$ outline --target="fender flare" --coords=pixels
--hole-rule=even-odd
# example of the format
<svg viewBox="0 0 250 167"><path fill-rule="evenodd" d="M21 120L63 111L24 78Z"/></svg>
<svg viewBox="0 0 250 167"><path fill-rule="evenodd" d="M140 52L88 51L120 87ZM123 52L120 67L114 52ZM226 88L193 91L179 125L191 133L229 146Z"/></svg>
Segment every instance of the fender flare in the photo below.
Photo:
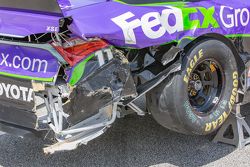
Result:
<svg viewBox="0 0 250 167"><path fill-rule="evenodd" d="M245 72L245 65L238 52L232 41L233 40L231 40L223 35L215 33L207 33L209 34L205 34L196 38L189 37L185 37L181 39L178 43L178 47L184 49L184 50L188 50L196 43L202 40L207 39L209 38L218 40L226 44L232 51L234 55L235 59L237 63L237 65L238 71L240 75Z"/></svg>

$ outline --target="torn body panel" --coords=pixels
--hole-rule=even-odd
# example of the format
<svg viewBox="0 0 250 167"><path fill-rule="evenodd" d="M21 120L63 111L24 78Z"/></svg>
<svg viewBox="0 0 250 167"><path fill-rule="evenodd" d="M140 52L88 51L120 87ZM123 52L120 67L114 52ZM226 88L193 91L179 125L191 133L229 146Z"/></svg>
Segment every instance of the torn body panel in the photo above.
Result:
<svg viewBox="0 0 250 167"><path fill-rule="evenodd" d="M84 144L102 134L116 119L117 106L118 102L125 98L135 97L137 94L134 82L127 59L119 53L113 52L114 56L112 59L87 75L83 76L80 81L71 88L64 85L56 87L47 88L43 92L45 99L45 103L50 116L48 118L49 126L56 133L56 138L59 142L51 146L44 149L45 153L53 153L58 151L75 149L78 145ZM99 63L98 59L94 60Z"/></svg>
<svg viewBox="0 0 250 167"><path fill-rule="evenodd" d="M120 57L114 57L111 61L95 70L94 70L89 74L85 73L85 74L81 81L77 83L75 87L72 91L69 98L68 102L65 103L64 108L65 112L70 115L69 122L76 123L80 121L85 119L90 116L97 113L99 109L111 104L119 101L123 98L135 96L137 94L130 70L129 65L126 58ZM100 63L96 59L89 62L92 66L94 60L98 64Z"/></svg>

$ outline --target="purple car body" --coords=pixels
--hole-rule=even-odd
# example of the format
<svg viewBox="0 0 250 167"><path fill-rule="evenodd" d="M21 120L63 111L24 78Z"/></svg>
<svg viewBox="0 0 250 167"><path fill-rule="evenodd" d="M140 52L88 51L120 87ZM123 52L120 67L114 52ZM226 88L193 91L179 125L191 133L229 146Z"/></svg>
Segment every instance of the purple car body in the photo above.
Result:
<svg viewBox="0 0 250 167"><path fill-rule="evenodd" d="M157 94L156 98L150 98L152 106L164 101L170 101L178 97L165 100L165 88L175 95L183 90L179 104L159 114L163 121L167 120L171 126L164 126L176 131L188 125L188 132L195 134L209 134L218 129L228 116L236 100L237 90L239 84L238 73L243 77L248 73L243 90L250 90L250 0L243 0L239 2L234 0L189 0L189 2L168 0L149 0L145 3L141 0L25 0L17 0L13 1L3 0L0 4L0 100L0 130L22 136L31 131L36 133L53 131L58 143L43 150L48 153L65 150L71 150L101 135L115 120L117 111L128 113L126 106L130 108L140 116L146 113L133 103L139 97L153 93ZM191 98L196 98L200 91L204 98L206 92L207 99L197 100L201 103L208 104L205 113L193 111L200 105L191 106ZM206 42L206 46L190 54L194 47ZM166 79L170 76L179 79L177 84L171 78L171 83ZM169 87L180 83L185 85L175 89ZM222 48L216 47L220 52L213 51L214 42ZM223 61L230 56L229 66ZM220 101L223 92L227 100ZM162 103L166 108L172 104ZM214 107L222 107L217 110L213 111ZM206 115L204 121L200 115ZM159 86L166 86L161 91ZM219 62L215 57L219 54ZM183 114L175 114L183 110ZM183 119L187 124L179 122ZM223 69L227 70L224 77ZM197 68L197 73L192 72ZM186 88L188 93L183 93ZM215 83L211 83L214 77ZM225 86L228 91L224 91ZM165 113L168 117L164 118ZM231 79L232 85L230 89Z"/></svg>
<svg viewBox="0 0 250 167"><path fill-rule="evenodd" d="M190 37L194 38L209 33L216 33L228 36L242 36L250 34L250 26L248 26L250 5L247 0L243 0L239 3L233 0L226 1L222 0L203 1L188 3L189 2L164 3L152 5L142 5L138 6L119 3L114 1L96 0L89 0L85 1L75 0L57 0L63 15L57 14L29 12L0 9L0 26L0 34L5 34L11 36L18 36L22 37L32 34L51 32L57 32L59 29L59 19L63 17L72 17L73 21L69 28L74 34L80 37L99 37L106 40L115 46L141 48L157 45L172 41Z"/></svg>
<svg viewBox="0 0 250 167"><path fill-rule="evenodd" d="M170 5L166 3L166 5L162 4L153 6L134 6L113 2L100 3L83 7L84 8L78 8L65 12L65 16L71 16L74 21L70 28L72 32L79 36L84 36L88 37L95 36L108 40L112 44L116 46L127 47L142 48L161 44L190 37L195 38L204 34L211 33L216 33L228 36L237 34L238 35L247 35L250 33L249 18L249 14L250 6L247 0L243 0L240 4L233 0L227 1L222 0L218 1L213 0L211 1L204 1L188 3L178 2L175 4ZM100 12L92 12L94 11L102 11Z"/></svg>
<svg viewBox="0 0 250 167"><path fill-rule="evenodd" d="M112 45L120 47L137 48L143 48L173 42L179 42L186 39L194 39L200 36L211 33L218 34L228 37L245 37L250 36L250 28L249 24L250 18L250 6L247 0L242 0L240 4L233 0L207 1L206 0L195 2L182 2L182 1L135 5L125 4L117 1L99 0L58 0L54 3L60 8L49 12L19 9L7 7L0 7L0 35L21 38L33 34L53 33L59 31L59 23L61 18L68 17L72 18L72 22L68 27L72 34L83 39L97 37L105 40ZM39 80L53 80L52 76L48 74L47 77L33 72L28 69L26 73L16 72L12 65L12 74L19 76L23 75L32 78L42 78ZM73 68L66 73L69 73L68 82L72 76L75 69ZM55 77L60 67L54 66L53 72ZM6 74L6 66L1 66L1 72ZM43 61L50 62L49 57L43 56ZM19 49L15 48L23 55L28 54ZM24 67L28 67L30 62L24 62ZM37 60L42 53L42 52L36 56ZM4 57L0 57L3 62ZM9 64L13 64L12 60ZM31 48L30 53L33 52ZM41 52L37 50L37 53Z"/></svg>

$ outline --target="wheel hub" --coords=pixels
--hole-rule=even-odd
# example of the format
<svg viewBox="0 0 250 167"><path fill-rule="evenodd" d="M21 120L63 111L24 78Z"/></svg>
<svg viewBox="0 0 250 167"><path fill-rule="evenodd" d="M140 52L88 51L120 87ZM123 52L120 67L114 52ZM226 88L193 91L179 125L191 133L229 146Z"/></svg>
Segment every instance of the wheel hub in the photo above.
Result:
<svg viewBox="0 0 250 167"><path fill-rule="evenodd" d="M201 81L199 75L198 75L194 73L191 75L191 79L189 85L189 89L188 87L190 94L189 92L190 96L196 96L198 92L202 89L203 86Z"/></svg>
<svg viewBox="0 0 250 167"><path fill-rule="evenodd" d="M219 65L216 61L212 60L204 60L195 67L190 76L188 86L188 92L189 100L191 105L198 113L207 114L215 104L213 99L218 99L222 91L222 86L223 78L222 71Z"/></svg>
<svg viewBox="0 0 250 167"><path fill-rule="evenodd" d="M202 82L199 80L194 83L194 87L196 91L200 91L202 88Z"/></svg>

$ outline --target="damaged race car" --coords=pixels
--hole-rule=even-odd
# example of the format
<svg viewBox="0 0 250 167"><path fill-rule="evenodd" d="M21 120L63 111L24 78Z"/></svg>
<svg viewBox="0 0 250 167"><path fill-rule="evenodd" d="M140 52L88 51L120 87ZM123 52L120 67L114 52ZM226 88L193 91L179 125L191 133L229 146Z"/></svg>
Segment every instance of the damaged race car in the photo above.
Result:
<svg viewBox="0 0 250 167"><path fill-rule="evenodd" d="M159 124L171 130L188 135L206 135L216 131L226 121L236 102L249 102L248 90L250 85L250 4L248 0L189 0L185 1L177 0L17 0L13 1L1 0L0 7L0 130L10 134L24 137L32 135L53 139L54 144L44 148L44 152L50 154L58 151L71 150L94 139L104 133L116 119L121 117L131 110L141 116L150 113ZM134 101L142 96L146 97L147 111L143 111Z"/></svg>

